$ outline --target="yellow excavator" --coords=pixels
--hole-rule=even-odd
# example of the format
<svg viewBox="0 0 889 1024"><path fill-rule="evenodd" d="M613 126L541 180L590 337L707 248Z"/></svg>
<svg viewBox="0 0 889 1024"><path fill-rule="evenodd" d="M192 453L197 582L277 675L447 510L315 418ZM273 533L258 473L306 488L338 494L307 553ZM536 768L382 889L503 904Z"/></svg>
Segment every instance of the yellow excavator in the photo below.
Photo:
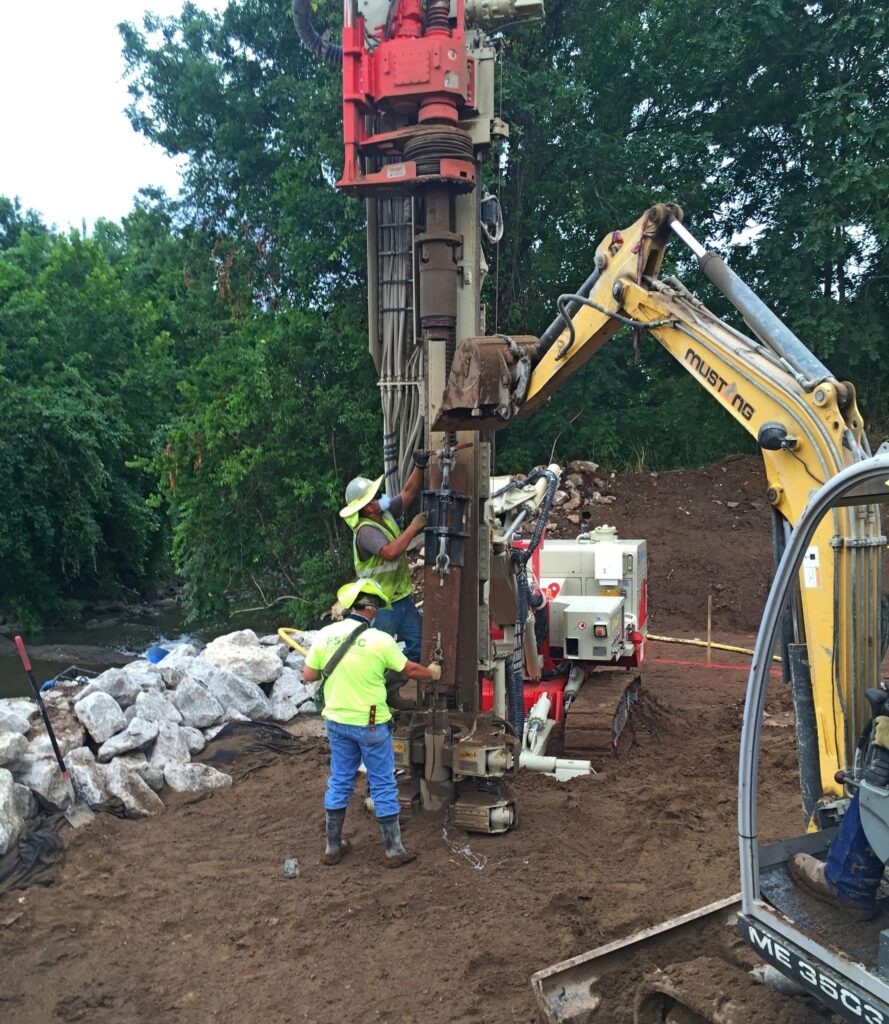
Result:
<svg viewBox="0 0 889 1024"><path fill-rule="evenodd" d="M602 980L646 945L736 922L749 946L796 985L850 1020L889 1021L889 988L879 970L880 929L844 946L842 927L801 902L787 876L786 861L797 851L823 856L856 787L862 786L862 816L870 845L889 854L889 789L871 792L866 813L863 769L871 752L869 725L886 694L878 678L887 618L880 580L882 548L879 503L889 493L889 454L871 455L852 383L839 381L715 253L707 251L684 226L680 207L659 203L628 228L607 234L597 249L594 271L576 293L558 298L559 315L541 337L507 336L464 338L455 354L435 429L488 431L533 414L623 326L650 333L756 440L765 463L778 569L761 629L748 692L741 763L739 824L743 893L633 937L543 970L532 980L541 1012L547 1022L578 1024L595 1021L708 1021L729 1024L750 1018L743 999L726 999L724 976L706 998L707 979L691 978L682 965L642 982L634 1016L608 1004ZM776 641L782 647L785 677L793 692L805 835L761 849L756 840L757 751L769 660ZM667 243L674 236L688 244L702 272L741 314L749 333L738 330L714 314L676 278L659 276ZM763 987L743 973L730 985ZM889 973L889 929L883 956Z"/></svg>

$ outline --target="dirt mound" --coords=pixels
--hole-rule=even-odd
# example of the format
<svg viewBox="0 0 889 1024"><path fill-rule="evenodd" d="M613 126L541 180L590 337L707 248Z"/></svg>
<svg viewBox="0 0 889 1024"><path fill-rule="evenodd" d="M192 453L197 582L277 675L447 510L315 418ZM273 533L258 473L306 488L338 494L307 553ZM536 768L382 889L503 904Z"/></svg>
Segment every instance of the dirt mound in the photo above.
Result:
<svg viewBox="0 0 889 1024"><path fill-rule="evenodd" d="M603 505L593 497L595 483L578 485L581 503L574 512L555 507L550 519L558 538L569 538L579 531L607 523L616 527L621 538L643 538L648 542L651 628L661 633L677 627L702 634L706 627L707 595L713 593L713 628L741 632L755 632L773 574L769 504L765 497L767 486L761 459L743 456L734 456L703 469L657 473L607 474L607 494L617 500ZM589 513L589 520L580 519L584 512Z"/></svg>
<svg viewBox="0 0 889 1024"><path fill-rule="evenodd" d="M382 866L379 834L355 797L345 824L354 849L335 869L321 866L321 802L327 763L324 742L306 743L224 790L172 803L158 819L138 823L102 817L90 829L68 833L68 860L60 885L0 897L0 952L5 968L0 994L0 1020L28 1024L83 1021L92 1024L194 1024L200 1022L287 1024L366 1024L368 1020L405 1024L527 1024L536 1018L529 976L546 965L737 891L736 786L739 713L746 681L746 658L732 654L707 667L700 649L652 643L644 673L645 698L634 724L634 742L617 758L601 756L595 777L564 784L525 772L517 780L521 827L502 837L470 836L441 822L425 819L407 822L406 841L420 852L417 861L394 873ZM762 473L743 458L693 473L616 478L608 518L625 535L649 538L654 615L658 630L702 631L708 586L715 589L720 637L749 645L769 574L769 531ZM764 729L764 776L768 782L760 829L767 840L798 830L800 813L789 696L778 678L768 707L775 726ZM298 857L301 876L287 881L281 871L285 857Z"/></svg>

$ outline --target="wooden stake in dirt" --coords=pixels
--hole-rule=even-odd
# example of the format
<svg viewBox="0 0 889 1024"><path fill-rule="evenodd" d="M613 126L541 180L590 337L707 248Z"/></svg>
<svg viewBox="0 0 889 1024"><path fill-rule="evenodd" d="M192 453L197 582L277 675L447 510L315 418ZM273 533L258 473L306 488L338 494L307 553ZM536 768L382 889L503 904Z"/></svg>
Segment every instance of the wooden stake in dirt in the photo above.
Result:
<svg viewBox="0 0 889 1024"><path fill-rule="evenodd" d="M712 593L708 593L707 612L707 649L706 660L709 665L711 662L712 623L712 610L713 604Z"/></svg>

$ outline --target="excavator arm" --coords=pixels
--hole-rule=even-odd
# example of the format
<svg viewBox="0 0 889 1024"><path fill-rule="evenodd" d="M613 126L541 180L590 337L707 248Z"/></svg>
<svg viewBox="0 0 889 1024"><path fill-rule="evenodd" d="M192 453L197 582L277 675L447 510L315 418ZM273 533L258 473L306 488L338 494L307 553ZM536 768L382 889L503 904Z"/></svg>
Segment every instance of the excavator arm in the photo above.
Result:
<svg viewBox="0 0 889 1024"><path fill-rule="evenodd" d="M437 425L443 429L492 429L532 415L623 326L647 330L706 391L757 440L764 460L779 549L809 500L810 493L843 469L870 454L853 386L836 378L714 253L706 252L682 226L682 209L668 204L655 206L629 228L606 235L596 251L596 269L576 295L559 297L560 315L542 337L465 338L455 354ZM843 797L843 786L834 776L852 763L856 743L867 717L863 691L878 682L880 655L880 550L885 543L876 506L839 507L819 528L807 553L790 619L788 673L794 688L805 821ZM738 331L709 310L676 279L658 277L667 243L675 233L691 246L704 273L741 312L753 336Z"/></svg>

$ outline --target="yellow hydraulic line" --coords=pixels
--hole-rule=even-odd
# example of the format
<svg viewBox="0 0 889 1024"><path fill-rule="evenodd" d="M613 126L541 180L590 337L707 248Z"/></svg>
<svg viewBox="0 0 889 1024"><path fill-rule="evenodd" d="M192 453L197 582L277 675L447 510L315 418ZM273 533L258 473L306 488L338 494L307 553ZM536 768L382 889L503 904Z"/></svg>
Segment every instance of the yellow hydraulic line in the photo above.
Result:
<svg viewBox="0 0 889 1024"><path fill-rule="evenodd" d="M302 632L296 628L282 627L277 630L278 636L289 646L305 656L308 654L307 650L294 639L294 635Z"/></svg>
<svg viewBox="0 0 889 1024"><path fill-rule="evenodd" d="M647 639L654 641L681 644L702 647L707 647L708 644L706 640L681 638L662 636L649 633ZM755 652L751 649L733 645L712 642L708 645L714 649L744 654L752 656ZM771 659L780 663L782 658L774 654Z"/></svg>

